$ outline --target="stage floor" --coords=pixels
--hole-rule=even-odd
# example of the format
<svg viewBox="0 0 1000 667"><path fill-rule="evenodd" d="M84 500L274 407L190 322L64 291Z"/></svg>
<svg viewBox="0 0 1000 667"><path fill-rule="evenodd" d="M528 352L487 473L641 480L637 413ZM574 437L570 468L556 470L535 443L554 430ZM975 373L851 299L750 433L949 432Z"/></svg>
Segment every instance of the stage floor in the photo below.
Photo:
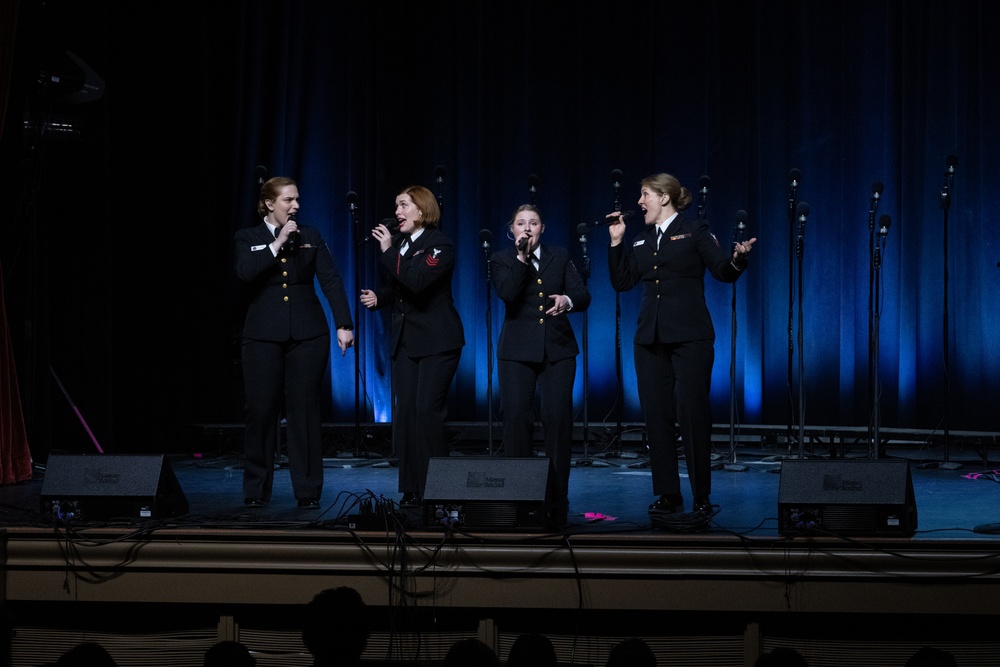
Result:
<svg viewBox="0 0 1000 667"><path fill-rule="evenodd" d="M57 520L40 510L46 465L37 465L36 480L0 488L0 518L5 534L5 601L29 627L19 630L21 664L38 664L52 657L38 648L96 635L117 642L134 619L167 612L185 642L169 638L172 653L184 644L203 648L215 638L240 637L260 648L259 665L308 665L297 639L295 615L315 592L331 586L352 585L387 619L377 632L378 641L409 646L399 657L440 659L452 639L470 634L491 640L502 655L518 632L533 630L559 637L561 661L599 665L616 639L637 634L654 640L665 658L690 648L687 665L744 665L763 648L784 644L808 651L813 665L847 664L845 655L857 664L892 665L921 642L974 634L954 643L969 664L993 664L967 658L974 653L996 656L991 629L999 615L1000 473L990 461L992 435L967 439L948 454L930 442L888 441L875 461L853 436L818 430L803 452L791 451L763 436L743 439L732 452L723 432L718 433L712 499L718 510L709 523L692 532L653 525L646 507L654 498L642 441L623 439L621 448L578 448L571 475L567 523L557 529L479 530L428 525L421 511L398 509L397 470L391 454L359 450L355 431L333 428L320 509L299 510L282 460L269 506L250 509L243 504L241 455L210 437L186 452L162 455L189 507L185 515L160 519L78 523ZM784 464L802 460L828 462L902 462L911 477L918 524L911 536L788 535L779 530L779 498ZM448 461L490 456L485 440L458 436ZM370 504L391 508L392 518L352 527ZM400 611L435 628L396 625ZM138 655L152 638L130 636ZM580 658L582 640L590 642L586 661ZM372 656L389 651L379 643Z"/></svg>
<svg viewBox="0 0 1000 667"><path fill-rule="evenodd" d="M282 528L338 525L374 502L394 507L398 502L396 460L390 453L358 452L341 440L341 449L324 459L324 488L320 510L299 510L291 490L286 459L279 458L271 503L265 508L246 508L243 503L241 455L234 451L210 451L165 455L190 508L183 525L246 527L265 530L271 522ZM1000 530L1000 465L989 462L989 451L973 448L950 451L946 465L939 448L889 441L879 460L908 462L918 518L914 539L989 539ZM570 533L661 533L661 528L652 524L646 507L653 499L649 466L642 443L626 441L615 451L576 448L571 475L567 523L558 530ZM770 538L780 534L778 506L782 464L785 459L849 461L870 460L867 451L856 446L845 449L837 459L811 446L804 453L779 446L740 444L732 455L725 441L716 445L712 500L718 511L703 532ZM46 466L36 465L35 479L18 485L0 486L0 520L7 526L44 525L49 518L40 512L40 499ZM452 445L452 457L479 457L491 455L487 442L465 442ZM402 513L413 529L424 528L424 520L417 512ZM691 498L682 457L681 472L686 508L690 509Z"/></svg>

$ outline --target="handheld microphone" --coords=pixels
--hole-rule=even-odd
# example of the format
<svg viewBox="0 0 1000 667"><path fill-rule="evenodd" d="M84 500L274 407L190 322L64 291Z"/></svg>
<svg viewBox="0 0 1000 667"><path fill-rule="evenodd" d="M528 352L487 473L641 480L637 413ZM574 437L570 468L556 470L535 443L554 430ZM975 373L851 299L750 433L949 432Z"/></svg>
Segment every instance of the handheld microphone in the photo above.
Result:
<svg viewBox="0 0 1000 667"><path fill-rule="evenodd" d="M626 223L634 218L638 213L633 210L622 212L620 218L606 218L588 223L580 223L589 228L597 227L603 225L609 225L614 224L620 220Z"/></svg>
<svg viewBox="0 0 1000 667"><path fill-rule="evenodd" d="M299 242L299 233L295 231L288 233L286 249L288 252L293 254L297 251ZM293 221L297 220L297 212L289 214L288 218Z"/></svg>
<svg viewBox="0 0 1000 667"><path fill-rule="evenodd" d="M399 223L397 219L393 218L387 218L382 220L380 224L386 227L391 235L393 236L399 233ZM362 240L366 243L374 238L369 231L369 234Z"/></svg>
<svg viewBox="0 0 1000 667"><path fill-rule="evenodd" d="M518 239L516 243L516 247L519 252L524 252L527 248L529 241L528 237L523 237Z"/></svg>
<svg viewBox="0 0 1000 667"><path fill-rule="evenodd" d="M485 249L489 249L491 244L492 235L490 229L482 229L479 234L479 238L482 246Z"/></svg>

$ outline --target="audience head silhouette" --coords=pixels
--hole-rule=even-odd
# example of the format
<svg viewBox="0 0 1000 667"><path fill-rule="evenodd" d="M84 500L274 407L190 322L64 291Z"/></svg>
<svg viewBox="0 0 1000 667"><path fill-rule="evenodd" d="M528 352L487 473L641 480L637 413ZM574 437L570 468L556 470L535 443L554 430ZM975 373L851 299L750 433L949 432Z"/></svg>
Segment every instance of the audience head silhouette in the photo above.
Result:
<svg viewBox="0 0 1000 667"><path fill-rule="evenodd" d="M488 645L477 639L470 638L456 641L450 648L442 663L442 667L500 667L498 655Z"/></svg>
<svg viewBox="0 0 1000 667"><path fill-rule="evenodd" d="M207 650L204 657L203 667L255 667L256 660L245 645L236 641L225 640L217 643Z"/></svg>
<svg viewBox="0 0 1000 667"><path fill-rule="evenodd" d="M324 590L314 596L306 607L302 636L303 643L312 656L316 665L336 664L341 665L359 661L366 647L370 634L370 628L366 604L354 588L343 586Z"/></svg>
<svg viewBox="0 0 1000 667"><path fill-rule="evenodd" d="M639 638L631 638L620 641L610 652L605 667L656 667L657 663L655 655L647 643Z"/></svg>
<svg viewBox="0 0 1000 667"><path fill-rule="evenodd" d="M106 649L98 643L90 642L84 642L66 651L56 662L57 667L117 667L117 663Z"/></svg>
<svg viewBox="0 0 1000 667"><path fill-rule="evenodd" d="M807 662L803 656L795 650L787 647L778 647L773 649L768 653L760 656L755 663L755 667L808 667Z"/></svg>
<svg viewBox="0 0 1000 667"><path fill-rule="evenodd" d="M506 663L506 667L556 667L558 663L557 657L552 643L546 636L535 633L525 633L518 636L511 647Z"/></svg>
<svg viewBox="0 0 1000 667"><path fill-rule="evenodd" d="M905 667L957 667L957 662L954 656L951 652L929 646L924 646L911 656L905 664Z"/></svg>

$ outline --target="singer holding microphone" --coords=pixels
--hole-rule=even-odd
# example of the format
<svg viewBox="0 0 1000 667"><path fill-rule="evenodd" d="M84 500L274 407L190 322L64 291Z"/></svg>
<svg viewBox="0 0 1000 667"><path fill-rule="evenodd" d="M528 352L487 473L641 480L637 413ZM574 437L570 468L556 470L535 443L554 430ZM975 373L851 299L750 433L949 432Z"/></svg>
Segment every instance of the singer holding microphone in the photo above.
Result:
<svg viewBox="0 0 1000 667"><path fill-rule="evenodd" d="M532 457L536 387L539 393L545 448L549 462L551 520L558 525L566 523L572 448L573 411L573 391L579 347L568 317L569 312L582 312L590 306L591 296L565 249L540 243L545 227L535 205L525 204L516 209L509 224L509 232L515 244L492 254L491 277L496 292L506 307L497 351L499 384L503 417L503 451L506 456Z"/></svg>
<svg viewBox="0 0 1000 667"><path fill-rule="evenodd" d="M391 307L390 349L393 399L392 428L394 446L399 462L398 491L402 493L401 506L422 506L429 458L449 456L445 427L448 394L465 344L463 325L453 302L452 281L455 265L454 243L439 229L440 208L432 192L424 186L408 186L396 195L395 217L399 222L399 233L394 236L385 224L377 225L370 236L378 241L381 253L380 262L387 276L386 284L377 290L361 289L360 303L370 310Z"/></svg>
<svg viewBox="0 0 1000 667"><path fill-rule="evenodd" d="M330 306L342 355L355 343L350 307L342 277L326 244L316 227L300 226L295 219L299 209L299 193L295 181L284 177L273 177L262 184L257 207L260 223L237 231L234 238L234 262L237 276L248 288L249 305L243 329L242 356L246 398L245 462L243 480L245 504L254 507L266 506L271 497L283 399L288 437L286 441L292 487L300 509L318 509L323 485L323 467L321 421L321 387L330 356L330 329L314 285L315 278Z"/></svg>
<svg viewBox="0 0 1000 667"><path fill-rule="evenodd" d="M673 514L684 512L676 443L676 426L679 422L693 500L692 513L709 517L717 511L711 503L711 437L710 386L714 355L714 329L704 295L704 275L707 269L718 281L734 283L747 267L747 258L756 239L735 243L731 251L720 246L707 221L685 215L693 196L673 175L659 173L643 178L638 203L643 212L646 228L634 236L628 246L622 242L627 228L620 212L608 214L610 242L608 257L610 281L615 291L626 291L642 283L642 296L633 347L639 399L646 426L655 501L649 507L650 513Z"/></svg>

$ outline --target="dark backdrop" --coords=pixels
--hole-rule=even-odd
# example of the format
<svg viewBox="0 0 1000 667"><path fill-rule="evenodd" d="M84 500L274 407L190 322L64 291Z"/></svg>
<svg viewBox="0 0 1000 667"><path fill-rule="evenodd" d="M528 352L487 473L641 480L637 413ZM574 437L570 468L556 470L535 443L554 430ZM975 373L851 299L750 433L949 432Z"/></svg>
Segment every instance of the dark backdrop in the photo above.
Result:
<svg viewBox="0 0 1000 667"><path fill-rule="evenodd" d="M735 289L708 279L707 292L717 331L713 402L716 422L729 421L732 364L739 420L744 423L864 426L871 416L870 348L878 342L879 412L883 428L996 430L1000 364L996 216L1000 137L1000 44L990 33L1000 14L995 2L805 2L206 2L21 1L2 150L8 232L1 247L7 306L32 448L38 458L53 448L90 451L84 420L104 451L155 451L182 447L192 424L242 421L238 340L244 302L231 268L231 239L236 228L254 224L257 165L300 182L303 222L322 228L353 294L379 281L375 245L356 242L392 211L394 194L410 182L427 185L443 200L443 228L460 247L454 289L468 338L450 402L453 420L487 419L488 356L502 321L502 306L489 289L479 231L488 229L499 248L511 210L528 199L528 176L536 175L548 242L567 246L584 263L577 225L601 218L614 207L611 171L622 170L621 206L634 209L642 176L669 171L696 194L703 174L711 177L706 213L721 243L731 243L738 209L748 212L748 232L758 238L750 269ZM607 281L605 228L596 228L586 245L593 302L588 317L589 421L611 425L616 420L615 308L620 308L625 420L640 420L630 351L639 291L615 295ZM390 421L383 315L358 312L358 356L333 354L326 391L327 421ZM877 213L891 218L876 289L872 283L870 199L875 181L885 185ZM73 104L66 94L78 73L68 50L106 84L99 100ZM789 221L790 170L802 173L795 197L811 207L805 226ZM948 155L958 158L948 209L939 205ZM27 120L70 124L72 137L58 137ZM871 293L877 293L877 336L870 336ZM583 407L582 369L577 378L577 407ZM346 193L359 195L353 217ZM571 315L579 335L586 321Z"/></svg>

